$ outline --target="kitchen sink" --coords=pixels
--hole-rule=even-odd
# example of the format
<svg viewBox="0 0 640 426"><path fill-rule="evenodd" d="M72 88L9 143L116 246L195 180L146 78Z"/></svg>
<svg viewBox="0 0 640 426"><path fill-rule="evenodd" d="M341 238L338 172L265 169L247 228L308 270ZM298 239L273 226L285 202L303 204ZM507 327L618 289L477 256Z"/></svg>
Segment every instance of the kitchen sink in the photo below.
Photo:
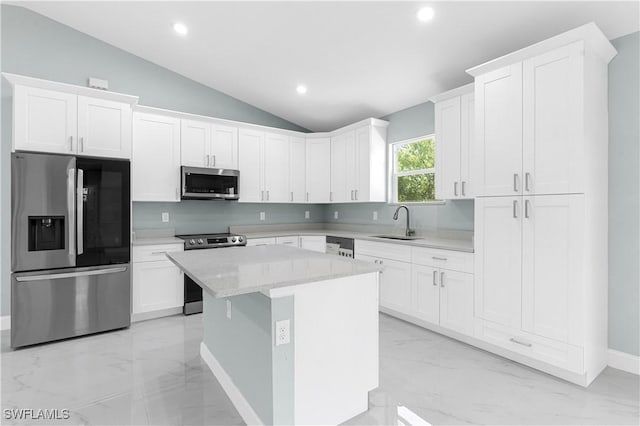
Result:
<svg viewBox="0 0 640 426"><path fill-rule="evenodd" d="M371 237L378 238L390 239L399 240L414 240L423 239L423 237L413 236L409 236L389 235L376 235Z"/></svg>

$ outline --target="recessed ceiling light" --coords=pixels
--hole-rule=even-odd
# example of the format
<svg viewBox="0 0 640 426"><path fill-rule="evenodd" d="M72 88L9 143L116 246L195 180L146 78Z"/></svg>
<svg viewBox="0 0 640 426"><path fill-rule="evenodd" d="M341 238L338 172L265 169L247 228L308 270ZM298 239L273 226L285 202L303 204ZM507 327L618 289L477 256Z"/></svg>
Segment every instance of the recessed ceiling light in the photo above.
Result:
<svg viewBox="0 0 640 426"><path fill-rule="evenodd" d="M297 93L301 95L305 94L307 91L307 87L303 85L298 85L296 89Z"/></svg>
<svg viewBox="0 0 640 426"><path fill-rule="evenodd" d="M174 31L180 35L186 35L188 32L188 28L183 24L179 22L177 24L176 22L173 26Z"/></svg>
<svg viewBox="0 0 640 426"><path fill-rule="evenodd" d="M417 17L420 21L425 22L430 21L434 16L434 12L433 8L429 7L424 7L418 10Z"/></svg>

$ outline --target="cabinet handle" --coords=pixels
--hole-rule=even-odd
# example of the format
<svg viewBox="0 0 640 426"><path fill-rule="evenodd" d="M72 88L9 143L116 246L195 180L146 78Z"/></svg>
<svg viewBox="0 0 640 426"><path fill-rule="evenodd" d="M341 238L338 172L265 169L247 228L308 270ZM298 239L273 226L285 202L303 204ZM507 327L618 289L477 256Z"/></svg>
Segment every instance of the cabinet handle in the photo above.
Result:
<svg viewBox="0 0 640 426"><path fill-rule="evenodd" d="M355 189L355 199L357 202L358 198L358 191L359 190Z"/></svg>
<svg viewBox="0 0 640 426"><path fill-rule="evenodd" d="M267 190L266 193L266 198L268 202L269 200L269 190ZM215 165L215 162L214 163Z"/></svg>
<svg viewBox="0 0 640 426"><path fill-rule="evenodd" d="M290 201L293 202L294 200L294 196L292 191L290 194Z"/></svg>
<svg viewBox="0 0 640 426"><path fill-rule="evenodd" d="M526 172L525 175L525 189L526 191L530 191L530 185L529 183L531 175L529 172Z"/></svg>
<svg viewBox="0 0 640 426"><path fill-rule="evenodd" d="M310 193L306 192L306 200L308 203L309 199L309 194Z"/></svg>
<svg viewBox="0 0 640 426"><path fill-rule="evenodd" d="M532 344L530 343L523 342L518 340L514 338L510 338L509 340L514 343L524 346L528 347L532 347Z"/></svg>
<svg viewBox="0 0 640 426"><path fill-rule="evenodd" d="M437 277L437 271L434 270L433 273L433 286L437 286L437 281L436 283Z"/></svg>
<svg viewBox="0 0 640 426"><path fill-rule="evenodd" d="M529 210L530 202L529 200L525 200L525 218L529 218Z"/></svg>
<svg viewBox="0 0 640 426"><path fill-rule="evenodd" d="M216 164L216 155L212 155L212 166L215 166Z"/></svg>
<svg viewBox="0 0 640 426"><path fill-rule="evenodd" d="M70 136L69 141L69 149L72 153L73 151L73 136Z"/></svg>
<svg viewBox="0 0 640 426"><path fill-rule="evenodd" d="M465 186L466 182L464 181L462 181L461 184L461 192L462 196L466 196L465 191Z"/></svg>
<svg viewBox="0 0 640 426"><path fill-rule="evenodd" d="M333 192L331 190L330 192L330 197L329 197L331 202L332 200L333 202L333 195L332 197Z"/></svg>
<svg viewBox="0 0 640 426"><path fill-rule="evenodd" d="M209 154L206 154L205 157L205 162L207 167L210 166L210 158Z"/></svg>
<svg viewBox="0 0 640 426"><path fill-rule="evenodd" d="M445 272L441 272L440 275L440 285L443 289L445 286L444 282Z"/></svg>
<svg viewBox="0 0 640 426"><path fill-rule="evenodd" d="M168 253L165 251L155 251L157 252L153 252L150 254L155 255L162 255Z"/></svg>
<svg viewBox="0 0 640 426"><path fill-rule="evenodd" d="M514 192L518 192L518 181L519 175L516 173L514 173L513 176L513 188Z"/></svg>
<svg viewBox="0 0 640 426"><path fill-rule="evenodd" d="M80 137L79 144L79 151L82 152L83 152L84 144L84 137Z"/></svg>
<svg viewBox="0 0 640 426"><path fill-rule="evenodd" d="M261 201L264 201L264 190L261 190Z"/></svg>
<svg viewBox="0 0 640 426"><path fill-rule="evenodd" d="M379 260L379 264L383 264L383 260Z"/></svg>
<svg viewBox="0 0 640 426"><path fill-rule="evenodd" d="M458 182L456 182L458 181L454 182L454 196L458 196Z"/></svg>
<svg viewBox="0 0 640 426"><path fill-rule="evenodd" d="M351 200L354 200L354 192L355 191L351 190Z"/></svg>
<svg viewBox="0 0 640 426"><path fill-rule="evenodd" d="M518 217L517 214L517 200L514 200L513 203L513 218L517 218Z"/></svg>
<svg viewBox="0 0 640 426"><path fill-rule="evenodd" d="M447 258L432 256L433 261L434 260L447 261Z"/></svg>

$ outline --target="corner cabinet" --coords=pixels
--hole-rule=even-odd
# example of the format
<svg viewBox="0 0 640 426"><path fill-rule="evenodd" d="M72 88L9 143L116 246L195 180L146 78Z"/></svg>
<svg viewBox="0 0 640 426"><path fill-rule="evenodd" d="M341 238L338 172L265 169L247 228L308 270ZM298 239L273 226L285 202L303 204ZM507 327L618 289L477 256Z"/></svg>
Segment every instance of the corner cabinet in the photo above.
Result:
<svg viewBox="0 0 640 426"><path fill-rule="evenodd" d="M95 89L76 88L75 92L95 94L95 97L19 84L13 84L13 150L54 153L113 158L131 158L132 105L137 101L137 97L107 93L108 99L99 97L102 93ZM11 82L15 80L34 85L68 88L64 85L20 76L8 75L7 79Z"/></svg>
<svg viewBox="0 0 640 426"><path fill-rule="evenodd" d="M134 111L133 128L132 183L132 201L180 201L180 119L173 117Z"/></svg>
<svg viewBox="0 0 640 426"><path fill-rule="evenodd" d="M473 84L471 84L442 94L432 99L435 104L436 175L436 199L458 199L473 198L473 191L471 179L471 151L474 140L474 103Z"/></svg>
<svg viewBox="0 0 640 426"><path fill-rule="evenodd" d="M474 166L476 272L475 289L475 336L522 362L584 386L588 385L607 365L608 226L607 213L608 176L607 65L617 52L595 24L588 24L467 71L475 77L477 139Z"/></svg>

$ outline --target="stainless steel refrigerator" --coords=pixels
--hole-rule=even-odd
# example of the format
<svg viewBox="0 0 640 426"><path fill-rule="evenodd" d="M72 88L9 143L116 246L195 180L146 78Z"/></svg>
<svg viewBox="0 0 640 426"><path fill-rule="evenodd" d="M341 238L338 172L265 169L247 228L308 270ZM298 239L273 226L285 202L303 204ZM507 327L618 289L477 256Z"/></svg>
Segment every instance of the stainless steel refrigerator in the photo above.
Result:
<svg viewBox="0 0 640 426"><path fill-rule="evenodd" d="M131 284L130 257L130 163L126 160L115 160L44 154L14 153L12 157L12 211L11 347L18 347L126 327L130 326Z"/></svg>

